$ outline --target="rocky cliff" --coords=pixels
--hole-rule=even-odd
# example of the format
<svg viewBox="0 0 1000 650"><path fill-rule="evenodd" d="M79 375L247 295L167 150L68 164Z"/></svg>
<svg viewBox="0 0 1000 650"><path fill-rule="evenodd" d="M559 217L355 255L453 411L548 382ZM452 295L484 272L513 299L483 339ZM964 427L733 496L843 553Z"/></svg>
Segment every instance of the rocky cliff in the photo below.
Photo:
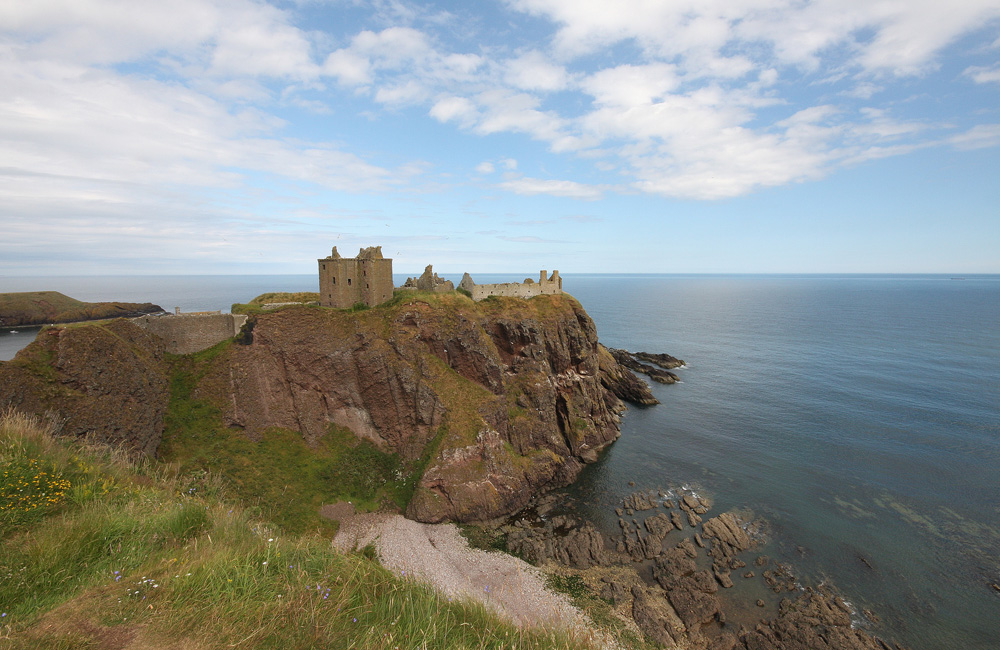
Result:
<svg viewBox="0 0 1000 650"><path fill-rule="evenodd" d="M534 494L571 482L581 468L618 437L622 398L655 404L647 386L617 364L598 343L595 326L578 302L568 295L540 296L529 300L498 298L477 303L459 294L414 294L378 308L357 312L300 306L254 315L241 336L205 357L191 396L215 404L226 425L256 440L272 427L299 431L308 443L317 443L336 424L388 451L398 453L410 471L420 476L406 515L420 521L481 521L503 516L522 508ZM61 433L121 443L146 453L155 453L163 427L169 369L159 341L125 320L110 325L47 330L14 361L0 365L0 404L51 415L61 422Z"/></svg>
<svg viewBox="0 0 1000 650"><path fill-rule="evenodd" d="M129 322L120 319L101 325L46 329L11 361L0 364L0 409L13 408L45 418L53 423L57 435L91 439L97 442L114 444L151 456L155 455L162 434L168 399L168 382L162 342Z"/></svg>
<svg viewBox="0 0 1000 650"><path fill-rule="evenodd" d="M219 403L228 424L258 438L269 426L295 429L314 442L333 422L412 462L424 457L426 466L406 514L420 521L481 521L505 515L522 507L535 493L571 482L582 467L619 436L619 414L625 407L613 391L622 383L621 369L614 365L603 372L595 327L580 305L569 296L545 296L530 300L498 299L478 304L456 293L403 299L399 304L355 313L298 306L256 316L249 345L234 345L204 378L196 394Z"/></svg>

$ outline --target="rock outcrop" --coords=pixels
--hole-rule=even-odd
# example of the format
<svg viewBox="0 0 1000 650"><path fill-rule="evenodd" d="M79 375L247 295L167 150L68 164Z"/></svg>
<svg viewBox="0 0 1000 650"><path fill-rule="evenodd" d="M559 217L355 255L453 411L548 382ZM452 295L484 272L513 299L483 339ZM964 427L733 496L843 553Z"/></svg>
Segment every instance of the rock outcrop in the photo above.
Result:
<svg viewBox="0 0 1000 650"><path fill-rule="evenodd" d="M648 385L628 369L619 364L609 350L602 345L598 345L598 360L601 372L602 384L620 399L635 404L645 406L658 404Z"/></svg>
<svg viewBox="0 0 1000 650"><path fill-rule="evenodd" d="M608 350L618 364L633 371L645 374L655 381L666 384L672 384L679 381L679 376L662 366L658 361L654 361L655 366L640 361L637 355L621 349L609 348ZM643 353L643 359L651 360L660 357L671 359L680 363L670 367L678 367L685 364L683 362L667 355L652 355L648 353Z"/></svg>
<svg viewBox="0 0 1000 650"><path fill-rule="evenodd" d="M523 299L499 298L478 303L454 292L428 296L419 293L391 305L353 313L299 305L253 315L237 339L198 361L190 398L207 400L220 410L224 424L256 440L272 427L296 430L312 445L337 425L399 457L419 478L406 515L423 522L489 520L516 512L538 493L572 482L580 469L620 435L621 394L648 400L640 391L615 390L630 374L601 353L594 324L577 301L564 294ZM50 330L18 361L0 365L4 403L35 413L53 413L61 434L90 436L155 455L168 399L168 371L161 342L130 323L116 321L110 325Z"/></svg>
<svg viewBox="0 0 1000 650"><path fill-rule="evenodd" d="M159 445L169 397L167 373L162 341L128 321L119 318L106 324L64 328L55 327L42 331L34 342L18 353L14 360L0 364L0 409L10 407L51 421L56 435L86 438L154 456Z"/></svg>
<svg viewBox="0 0 1000 650"><path fill-rule="evenodd" d="M515 512L537 493L571 482L581 468L618 437L622 401L607 385L605 373L625 374L615 363L602 365L595 326L578 302L566 295L542 296L527 300L503 298L477 303L453 292L353 314L298 306L256 316L250 344L231 346L202 381L196 395L212 399L222 410L227 423L257 438L270 426L299 430L308 441L317 440L334 423L411 462L423 456L429 459L407 510L407 516L424 522L489 520Z"/></svg>
<svg viewBox="0 0 1000 650"><path fill-rule="evenodd" d="M609 558L602 535L591 522L582 522L566 516L558 516L544 522L539 526L523 520L517 522L506 529L506 544L509 551L536 565L552 562L580 570L609 563Z"/></svg>

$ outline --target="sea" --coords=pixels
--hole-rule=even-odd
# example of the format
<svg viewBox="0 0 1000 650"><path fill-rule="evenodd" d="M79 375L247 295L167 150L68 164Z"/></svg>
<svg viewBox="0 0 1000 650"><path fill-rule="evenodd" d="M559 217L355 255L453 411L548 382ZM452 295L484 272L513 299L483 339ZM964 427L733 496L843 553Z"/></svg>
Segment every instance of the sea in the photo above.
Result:
<svg viewBox="0 0 1000 650"><path fill-rule="evenodd" d="M576 510L610 534L617 532L616 505L635 490L692 490L715 501L711 514L736 509L765 522L766 540L757 552L791 565L800 584L830 586L849 600L857 626L916 650L994 650L1000 647L1000 275L609 275L563 274L564 290L579 299L596 324L605 346L672 355L685 360L678 385L650 385L660 404L649 408L630 407L622 422L622 437L569 488ZM262 276L0 277L0 291L56 290L81 300L155 302L169 311L224 310L266 291L316 291L316 275ZM9 359L35 336L35 329L19 328L17 334L0 330L0 360ZM478 282L519 281L524 276L476 275Z"/></svg>

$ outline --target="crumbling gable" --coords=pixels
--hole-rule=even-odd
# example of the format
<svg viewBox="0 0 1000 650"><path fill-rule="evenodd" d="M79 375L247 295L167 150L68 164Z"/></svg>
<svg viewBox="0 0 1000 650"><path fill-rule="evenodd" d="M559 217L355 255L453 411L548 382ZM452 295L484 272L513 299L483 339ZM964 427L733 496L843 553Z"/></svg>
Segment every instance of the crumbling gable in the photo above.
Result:
<svg viewBox="0 0 1000 650"><path fill-rule="evenodd" d="M449 292L454 291L455 287L451 281L443 279L433 272L432 265L427 265L423 274L418 278L409 277L401 288L409 290L415 290L435 292Z"/></svg>

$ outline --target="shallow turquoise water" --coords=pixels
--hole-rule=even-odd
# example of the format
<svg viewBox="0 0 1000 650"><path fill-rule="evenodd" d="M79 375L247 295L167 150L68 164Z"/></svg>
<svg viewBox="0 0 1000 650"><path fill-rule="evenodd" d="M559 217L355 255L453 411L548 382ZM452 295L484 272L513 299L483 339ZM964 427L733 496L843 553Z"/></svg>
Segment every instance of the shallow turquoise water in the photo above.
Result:
<svg viewBox="0 0 1000 650"><path fill-rule="evenodd" d="M652 387L662 405L646 409L631 408L624 420L622 438L582 475L574 490L585 513L615 533L614 505L633 489L692 485L716 498L716 510L749 507L772 523L770 555L788 559L806 581L829 580L859 607L875 610L883 621L874 631L921 650L961 648L980 650L1000 648L1000 595L991 586L1000 576L1000 276L970 277L960 281L938 276L567 276L563 287L579 299L596 322L602 342L613 347L669 353L688 361L680 385ZM315 291L315 275L295 276L194 276L115 278L0 278L0 291L57 290L82 300L154 301L169 310L226 309L266 291ZM523 276L483 276L479 282L520 280Z"/></svg>

